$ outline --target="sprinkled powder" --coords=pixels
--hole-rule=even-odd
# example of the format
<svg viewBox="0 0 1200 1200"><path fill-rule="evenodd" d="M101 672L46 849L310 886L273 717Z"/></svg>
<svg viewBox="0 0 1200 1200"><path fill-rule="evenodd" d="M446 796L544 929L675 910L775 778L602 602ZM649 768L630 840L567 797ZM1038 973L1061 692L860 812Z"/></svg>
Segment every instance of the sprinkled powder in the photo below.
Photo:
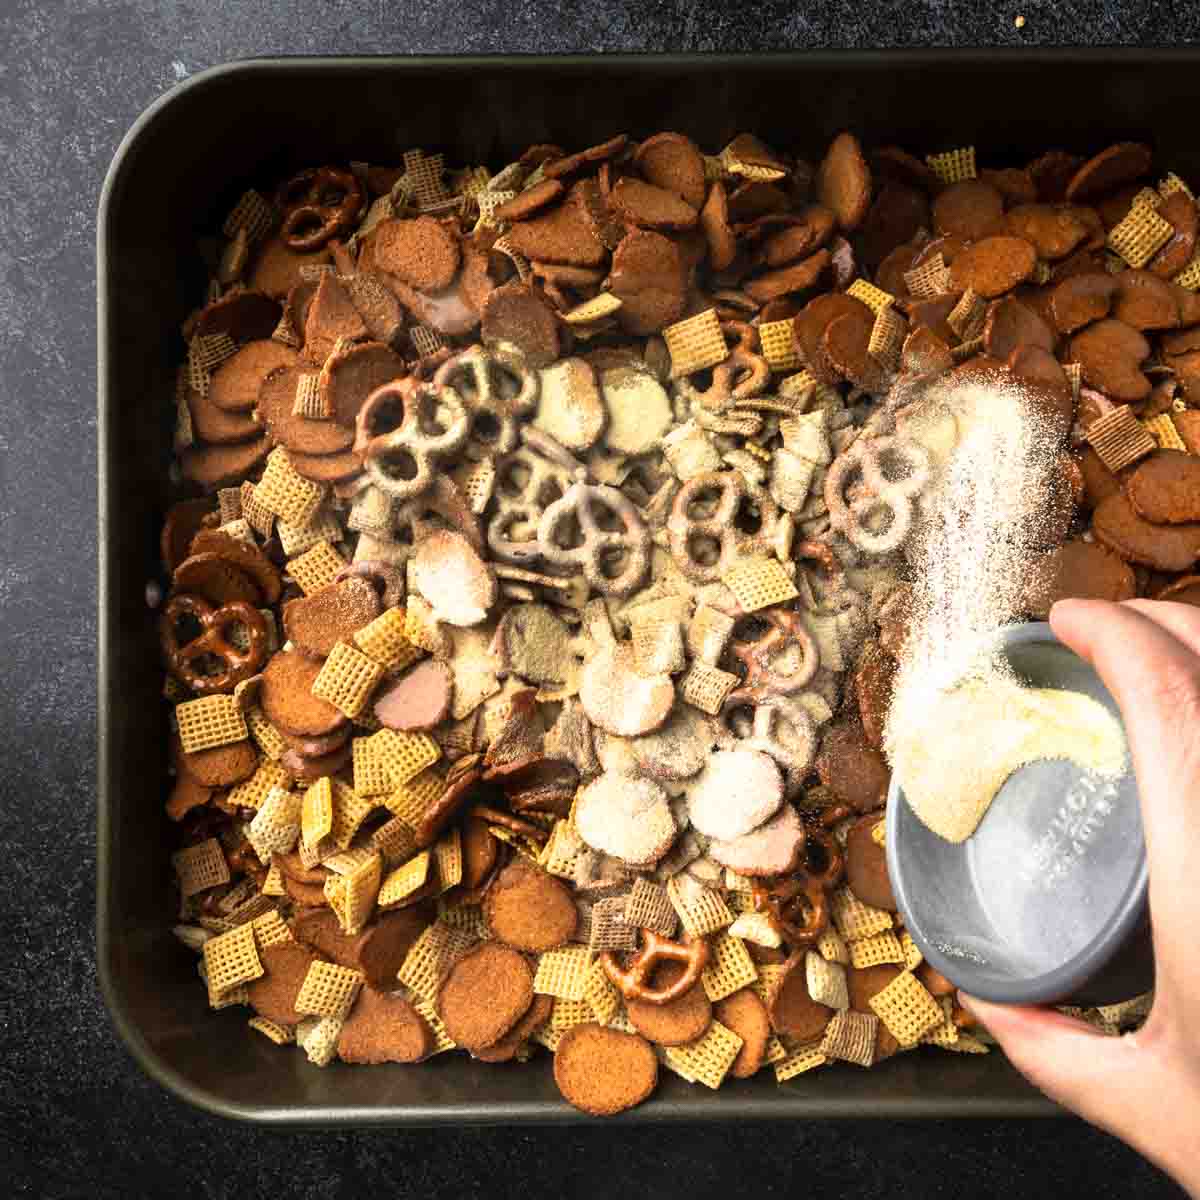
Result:
<svg viewBox="0 0 1200 1200"><path fill-rule="evenodd" d="M1008 774L1034 759L1068 758L1085 768L1109 775L1122 772L1126 745L1119 725L1098 702L1071 693L1025 688L993 648L996 630L1021 618L1029 565L1053 538L1055 496L1060 485L1058 441L1050 424L1015 380L1009 385L962 383L916 402L926 410L913 413L912 432L935 430L930 450L941 463L940 477L926 496L924 516L908 550L913 570L908 626L884 739L888 757L913 811L935 832L951 841L962 841L973 832Z"/></svg>

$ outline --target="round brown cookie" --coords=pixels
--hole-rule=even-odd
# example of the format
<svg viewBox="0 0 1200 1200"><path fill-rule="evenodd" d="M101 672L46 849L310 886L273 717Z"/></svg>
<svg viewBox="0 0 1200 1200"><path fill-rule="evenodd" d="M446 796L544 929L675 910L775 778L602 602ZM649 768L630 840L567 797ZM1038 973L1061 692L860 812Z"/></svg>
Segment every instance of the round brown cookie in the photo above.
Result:
<svg viewBox="0 0 1200 1200"><path fill-rule="evenodd" d="M307 317L318 287L318 280L303 280L291 288L284 303L284 312L294 333L302 347L307 326Z"/></svg>
<svg viewBox="0 0 1200 1200"><path fill-rule="evenodd" d="M1190 410L1182 412L1172 412L1172 420L1186 450L1193 455L1200 455L1200 411Z"/></svg>
<svg viewBox="0 0 1200 1200"><path fill-rule="evenodd" d="M439 989L437 1000L437 1009L449 1035L459 1046L473 1053L494 1043L512 1028L529 1007L533 997L531 970L523 956L514 949L492 942L484 942L469 951L455 963Z"/></svg>
<svg viewBox="0 0 1200 1200"><path fill-rule="evenodd" d="M267 432L255 440L226 445L192 446L182 451L178 457L183 478L209 492L221 487L241 482L264 460L274 444L274 438Z"/></svg>
<svg viewBox="0 0 1200 1200"><path fill-rule="evenodd" d="M164 520L160 536L160 551L165 568L171 574L188 556L192 540L198 531L204 527L206 519L215 517L217 511L210 498L202 497L177 502L170 507Z"/></svg>
<svg viewBox="0 0 1200 1200"><path fill-rule="evenodd" d="M1134 404L1149 396L1152 385L1139 366L1151 353L1150 344L1139 331L1119 320L1106 318L1088 326L1073 336L1069 344L1068 360L1081 363L1084 382L1116 401Z"/></svg>
<svg viewBox="0 0 1200 1200"><path fill-rule="evenodd" d="M371 339L386 344L392 344L398 340L404 329L404 313L398 299L378 273L360 270L347 278L345 285L347 292Z"/></svg>
<svg viewBox="0 0 1200 1200"><path fill-rule="evenodd" d="M1111 231L1128 215L1140 190L1137 184L1130 184L1096 198L1093 203L1107 231Z"/></svg>
<svg viewBox="0 0 1200 1200"><path fill-rule="evenodd" d="M710 717L690 705L676 704L662 727L653 732L629 739L629 748L640 770L656 779L681 780L695 776L705 765L716 739L714 724Z"/></svg>
<svg viewBox="0 0 1200 1200"><path fill-rule="evenodd" d="M307 868L303 863L298 849L284 854L276 853L272 855L272 862L279 867L283 876L301 884L322 886L329 873L329 869L319 865Z"/></svg>
<svg viewBox="0 0 1200 1200"><path fill-rule="evenodd" d="M279 320L282 311L279 302L263 293L249 289L228 292L205 307L197 317L193 332L194 336L211 336L224 333L237 343L270 338Z"/></svg>
<svg viewBox="0 0 1200 1200"><path fill-rule="evenodd" d="M834 1010L812 999L808 989L804 949L790 955L784 965L785 969L768 994L767 1007L773 1030L803 1043L820 1038L833 1015Z"/></svg>
<svg viewBox="0 0 1200 1200"><path fill-rule="evenodd" d="M192 777L181 773L176 779L165 807L166 814L172 821L180 821L190 811L207 804L213 797L213 789L205 786Z"/></svg>
<svg viewBox="0 0 1200 1200"><path fill-rule="evenodd" d="M453 675L448 665L433 659L427 659L413 667L397 680L376 692L374 702L374 716L387 728L402 731L430 730L439 724L448 714L453 692Z"/></svg>
<svg viewBox="0 0 1200 1200"><path fill-rule="evenodd" d="M890 778L890 771L882 754L867 744L862 726L859 722L842 718L826 727L814 765L822 783L833 791L840 801L850 805L859 812L868 812L885 804Z"/></svg>
<svg viewBox="0 0 1200 1200"><path fill-rule="evenodd" d="M852 684L866 743L877 750L882 749L884 732L894 688L895 677L898 666L896 660L877 643L871 643L862 654L852 680Z"/></svg>
<svg viewBox="0 0 1200 1200"><path fill-rule="evenodd" d="M312 252L297 252L288 247L278 236L274 236L263 244L256 256L251 268L248 284L252 289L263 292L278 300L283 300L301 280L300 271L302 267L323 265L330 261L331 252L328 246Z"/></svg>
<svg viewBox="0 0 1200 1200"><path fill-rule="evenodd" d="M613 252L609 290L623 302L616 315L626 333L641 335L655 333L683 316L687 297L687 277L679 247L663 235L644 230L633 230L623 239Z"/></svg>
<svg viewBox="0 0 1200 1200"><path fill-rule="evenodd" d="M379 596L368 579L353 577L328 585L311 594L287 602L283 607L282 619L284 634L302 652L312 657L323 658L329 655L339 641L350 639L353 634L378 616L380 612Z"/></svg>
<svg viewBox="0 0 1200 1200"><path fill-rule="evenodd" d="M234 602L247 602L257 607L263 603L262 591L250 575L218 554L209 551L201 554L191 554L181 562L172 575L172 594L195 594L217 607Z"/></svg>
<svg viewBox="0 0 1200 1200"><path fill-rule="evenodd" d="M658 1062L650 1043L639 1036L589 1022L572 1027L562 1036L554 1057L554 1077L561 1094L570 1104L584 1112L599 1116L611 1115L637 1105L652 1095L657 1082Z"/></svg>
<svg viewBox="0 0 1200 1200"><path fill-rule="evenodd" d="M625 1004L629 1020L642 1035L652 1042L664 1046L684 1045L703 1036L712 1022L712 1007L700 979L681 996L664 1004L652 1003L641 999L627 998ZM667 960L655 968L648 982L652 988L668 987L678 981L686 969L685 964Z"/></svg>
<svg viewBox="0 0 1200 1200"><path fill-rule="evenodd" d="M745 282L744 291L755 300L764 304L790 294L805 291L816 285L831 261L829 251L822 249L799 262L765 273Z"/></svg>
<svg viewBox="0 0 1200 1200"><path fill-rule="evenodd" d="M1000 232L1003 224L1004 200L1002 193L992 185L979 179L970 179L951 184L941 191L933 201L932 214L935 232L940 235L950 235L973 241Z"/></svg>
<svg viewBox="0 0 1200 1200"><path fill-rule="evenodd" d="M774 214L785 214L791 207L790 197L783 189L769 182L748 180L735 186L731 192L728 201L731 220L739 234L745 234L753 223L762 217Z"/></svg>
<svg viewBox="0 0 1200 1200"><path fill-rule="evenodd" d="M481 335L484 343L509 342L519 347L533 367L548 367L558 356L560 347L559 324L553 309L532 286L515 280L493 290L484 302L481 317Z"/></svg>
<svg viewBox="0 0 1200 1200"><path fill-rule="evenodd" d="M319 365L334 349L340 339L360 339L366 336L366 326L346 291L337 280L335 274L327 272L321 275L305 316L302 357L309 363Z"/></svg>
<svg viewBox="0 0 1200 1200"><path fill-rule="evenodd" d="M1030 243L1040 258L1049 261L1056 261L1067 257L1088 238L1088 226L1069 209L1045 204L1023 204L1011 209L1007 214L1004 222L1009 233Z"/></svg>
<svg viewBox="0 0 1200 1200"><path fill-rule="evenodd" d="M978 174L979 179L999 190L1004 197L1007 206L1025 203L1034 203L1038 197L1037 188L1032 175L1027 169L1009 167L1000 169L982 168Z"/></svg>
<svg viewBox="0 0 1200 1200"><path fill-rule="evenodd" d="M1085 162L1076 170L1065 190L1066 199L1071 200L1098 195L1115 189L1141 177L1149 171L1152 159L1150 148L1143 144L1131 142L1115 143Z"/></svg>
<svg viewBox="0 0 1200 1200"><path fill-rule="evenodd" d="M193 752L185 752L177 735L172 738L172 757L178 771L205 787L212 788L230 787L252 775L259 765L260 756L254 742L247 738L240 741Z"/></svg>
<svg viewBox="0 0 1200 1200"><path fill-rule="evenodd" d="M817 200L834 214L841 229L848 232L856 229L866 216L871 197L871 173L857 138L852 133L844 132L835 137L817 171L814 186Z"/></svg>
<svg viewBox="0 0 1200 1200"><path fill-rule="evenodd" d="M1079 461L1084 481L1084 489L1083 507L1092 511L1107 497L1120 491L1121 483L1117 476L1110 471L1091 447L1086 447Z"/></svg>
<svg viewBox="0 0 1200 1200"><path fill-rule="evenodd" d="M1126 484L1126 493L1131 504L1141 518L1157 524L1176 525L1200 521L1200 458L1180 450L1163 449L1157 451L1137 466Z"/></svg>
<svg viewBox="0 0 1200 1200"><path fill-rule="evenodd" d="M887 180L879 190L858 233L857 239L860 256L867 267L873 269L883 263L894 251L930 225L930 206L925 192L902 182Z"/></svg>
<svg viewBox="0 0 1200 1200"><path fill-rule="evenodd" d="M834 215L821 205L813 204L803 209L785 226L777 232L766 237L758 247L756 257L769 267L781 267L791 264L811 255L826 244L832 235L835 223Z"/></svg>
<svg viewBox="0 0 1200 1200"><path fill-rule="evenodd" d="M1188 575L1177 579L1154 595L1155 599L1187 604L1200 607L1200 575Z"/></svg>
<svg viewBox="0 0 1200 1200"><path fill-rule="evenodd" d="M926 961L922 961L916 968L914 973L918 979L933 996L938 997L955 994L956 989L954 984L934 968Z"/></svg>
<svg viewBox="0 0 1200 1200"><path fill-rule="evenodd" d="M618 180L609 195L608 200L613 209L629 223L639 227L663 231L691 229L696 223L698 211L673 192L630 176L625 176Z"/></svg>
<svg viewBox="0 0 1200 1200"><path fill-rule="evenodd" d="M1155 525L1139 516L1124 493L1118 492L1101 501L1093 515L1093 530L1095 537L1129 562L1139 563L1163 571L1185 572L1189 570L1200 557L1200 523L1173 525Z"/></svg>
<svg viewBox="0 0 1200 1200"><path fill-rule="evenodd" d="M605 261L606 248L597 235L592 221L587 216L578 195L573 191L568 201L528 219L513 223L508 233L508 240L517 252L530 260L546 263L590 267L599 266Z"/></svg>
<svg viewBox="0 0 1200 1200"><path fill-rule="evenodd" d="M593 178L582 178L571 184L566 203L577 206L594 237L608 250L615 249L627 232L623 222L611 211L606 198L601 192L597 181Z"/></svg>
<svg viewBox="0 0 1200 1200"><path fill-rule="evenodd" d="M704 158L693 142L682 134L663 132L643 141L635 152L634 163L648 182L677 195L694 209L700 209L704 204L708 185L706 180Z"/></svg>
<svg viewBox="0 0 1200 1200"><path fill-rule="evenodd" d="M373 268L396 276L410 286L424 292L438 292L448 287L457 273L460 261L459 242L447 226L429 215L410 219L395 218L383 221L374 229L373 248Z"/></svg>
<svg viewBox="0 0 1200 1200"><path fill-rule="evenodd" d="M926 163L898 146L886 146L871 151L870 161L873 174L881 179L901 182L930 194L936 193L942 185L939 179Z"/></svg>
<svg viewBox="0 0 1200 1200"><path fill-rule="evenodd" d="M379 387L406 374L407 369L403 359L388 346L380 342L366 342L350 346L329 356L321 367L318 385L322 397L336 424L353 431L358 414L368 397ZM296 447L308 453L331 453L334 448L323 450Z"/></svg>
<svg viewBox="0 0 1200 1200"><path fill-rule="evenodd" d="M1160 341L1161 348L1165 356L1170 356L1187 354L1200 349L1200 324L1174 332L1164 334Z"/></svg>
<svg viewBox="0 0 1200 1200"><path fill-rule="evenodd" d="M400 995L362 988L339 1034L337 1045L338 1056L343 1062L364 1064L395 1063L413 1063L425 1058L434 1048L433 1034L426 1021L407 999Z"/></svg>
<svg viewBox="0 0 1200 1200"><path fill-rule="evenodd" d="M553 1006L553 998L545 995L535 995L529 1007L510 1031L490 1046L477 1050L473 1056L480 1061L492 1063L511 1061L530 1036L549 1019Z"/></svg>
<svg viewBox="0 0 1200 1200"><path fill-rule="evenodd" d="M869 320L858 314L846 313L834 318L826 328L822 337L822 349L826 359L844 379L871 393L878 393L887 389L887 372L868 351L873 325L873 315Z"/></svg>
<svg viewBox="0 0 1200 1200"><path fill-rule="evenodd" d="M992 303L989 307L983 334L985 351L994 358L1007 359L1017 349L1024 346L1035 346L1050 353L1054 351L1057 338L1054 330L1031 309L1011 295Z"/></svg>
<svg viewBox="0 0 1200 1200"><path fill-rule="evenodd" d="M352 759L352 749L349 742L340 748L322 756L304 756L291 749L287 750L280 758L280 765L292 775L297 783L311 783L320 778L334 775L350 764Z"/></svg>
<svg viewBox="0 0 1200 1200"><path fill-rule="evenodd" d="M323 736L341 728L347 719L337 708L312 694L312 685L324 664L322 660L311 658L297 651L281 651L273 655L264 670L260 690L260 702L269 721L295 736Z"/></svg>
<svg viewBox="0 0 1200 1200"><path fill-rule="evenodd" d="M1050 306L1055 325L1059 332L1065 334L1073 333L1087 325L1108 316L1117 290L1116 278L1104 272L1088 272L1070 276L1056 285L1051 294Z"/></svg>
<svg viewBox="0 0 1200 1200"><path fill-rule="evenodd" d="M613 138L574 154L545 160L544 175L548 178L561 178L587 166L608 161L618 156L625 150L629 143L628 134L619 134Z"/></svg>
<svg viewBox="0 0 1200 1200"><path fill-rule="evenodd" d="M1165 198L1155 211L1159 217L1169 222L1173 227L1173 234L1147 265L1147 269L1155 275L1165 278L1172 278L1185 268L1191 260L1195 252L1200 219L1195 201L1184 190L1178 190Z"/></svg>
<svg viewBox="0 0 1200 1200"><path fill-rule="evenodd" d="M565 188L561 181L553 179L543 179L542 181L521 191L512 199L497 207L493 215L494 219L500 222L513 222L527 219L544 209L564 195Z"/></svg>
<svg viewBox="0 0 1200 1200"><path fill-rule="evenodd" d="M327 735L316 737L296 736L281 730L277 731L287 747L305 758L316 758L331 754L345 745L352 735L354 727L348 722L344 726Z"/></svg>
<svg viewBox="0 0 1200 1200"><path fill-rule="evenodd" d="M343 932L336 916L330 908L316 908L295 913L289 924L293 937L320 957L345 967L356 968L355 944L356 937Z"/></svg>
<svg viewBox="0 0 1200 1200"><path fill-rule="evenodd" d="M907 298L909 294L904 276L913 266L919 248L911 241L900 245L888 253L880 263L875 275L876 285L899 299Z"/></svg>
<svg viewBox="0 0 1200 1200"><path fill-rule="evenodd" d="M516 858L496 877L485 898L483 910L488 927L496 938L520 950L536 953L562 946L574 933L578 923L578 913L570 892L562 882L521 858Z"/></svg>
<svg viewBox="0 0 1200 1200"><path fill-rule="evenodd" d="M880 964L865 968L845 967L850 1007L853 1011L876 1016L868 1001L890 984L903 971L900 966L892 964ZM876 1040L875 1057L877 1061L891 1056L899 1050L899 1043L880 1021Z"/></svg>
<svg viewBox="0 0 1200 1200"><path fill-rule="evenodd" d="M1067 187L1078 168L1083 161L1082 157L1057 150L1047 152L1028 164L1027 169L1036 186L1038 198L1044 201L1055 202L1062 201L1065 197Z"/></svg>
<svg viewBox="0 0 1200 1200"><path fill-rule="evenodd" d="M1133 572L1123 560L1101 545L1076 539L1063 544L1032 565L1025 591L1024 605L1032 617L1045 620L1055 601L1068 598L1099 599L1117 602L1133 598L1136 592Z"/></svg>
<svg viewBox="0 0 1200 1200"><path fill-rule="evenodd" d="M711 185L707 198L699 214L699 222L708 244L709 264L714 271L723 271L733 263L737 253L737 239L730 226L726 191L723 183L718 180Z"/></svg>
<svg viewBox="0 0 1200 1200"><path fill-rule="evenodd" d="M948 318L960 301L961 293L949 292L936 297L908 302L908 312L910 327L914 330L921 327L927 328L949 346L958 341L958 335L948 323Z"/></svg>
<svg viewBox="0 0 1200 1200"><path fill-rule="evenodd" d="M188 388L185 394L194 433L202 441L216 445L222 445L238 443L254 438L262 432L263 427L252 413L227 411L216 407L212 402L211 396Z"/></svg>
<svg viewBox="0 0 1200 1200"><path fill-rule="evenodd" d="M914 267L920 267L931 261L940 255L945 265L950 266L960 254L967 248L968 244L964 239L951 235L946 235L925 241L920 247L914 259Z"/></svg>
<svg viewBox="0 0 1200 1200"><path fill-rule="evenodd" d="M462 885L470 889L478 888L488 876L497 861L499 850L499 843L491 833L486 821L469 816L463 823L461 834L463 866Z"/></svg>
<svg viewBox="0 0 1200 1200"><path fill-rule="evenodd" d="M1179 306L1170 283L1147 271L1129 269L1121 272L1114 277L1117 287L1111 316L1137 330L1152 331L1176 328L1179 324Z"/></svg>
<svg viewBox="0 0 1200 1200"><path fill-rule="evenodd" d="M282 588L280 572L258 547L219 529L204 529L197 532L192 542L191 552L194 556L212 552L253 579L259 589L266 604L273 605L279 600Z"/></svg>
<svg viewBox="0 0 1200 1200"><path fill-rule="evenodd" d="M308 907L327 908L328 902L323 890L323 885L310 884L302 883L285 876L283 880L284 887L288 896L295 904Z"/></svg>
<svg viewBox="0 0 1200 1200"><path fill-rule="evenodd" d="M873 322L871 310L861 300L843 293L826 293L808 302L793 320L793 335L808 368L820 382L833 386L841 382L841 375L828 357L824 343L825 330L839 317L845 315L853 317L859 324Z"/></svg>
<svg viewBox="0 0 1200 1200"><path fill-rule="evenodd" d="M297 474L314 482L337 485L348 485L357 479L365 477L362 460L352 449L326 455L311 455L289 449L288 458Z"/></svg>
<svg viewBox="0 0 1200 1200"><path fill-rule="evenodd" d="M859 819L850 829L845 848L846 878L851 891L863 902L874 907L894 912L897 906L887 870L885 848L874 841L872 832L881 819L881 814L873 814Z"/></svg>
<svg viewBox="0 0 1200 1200"><path fill-rule="evenodd" d="M296 1011L295 1002L311 965L318 958L306 947L292 941L259 947L258 953L265 974L246 985L248 1002L260 1016L291 1027L301 1021L304 1015Z"/></svg>
<svg viewBox="0 0 1200 1200"><path fill-rule="evenodd" d="M421 901L393 911L377 914L370 924L353 942L351 964L362 971L369 987L384 991L395 987L398 973L411 947L437 915L434 907L429 901Z"/></svg>
<svg viewBox="0 0 1200 1200"><path fill-rule="evenodd" d="M314 373L298 363L272 371L261 384L258 396L258 414L276 441L287 449L307 454L330 454L348 449L354 442L353 424L348 429L331 420L316 420L297 415L293 412L297 388L304 375Z"/></svg>
<svg viewBox="0 0 1200 1200"><path fill-rule="evenodd" d="M914 377L925 376L935 378L952 370L955 362L947 342L928 328L920 327L908 334L903 344L901 355L901 372Z"/></svg>
<svg viewBox="0 0 1200 1200"><path fill-rule="evenodd" d="M751 988L744 988L714 1003L714 1015L716 1020L742 1038L743 1044L729 1069L729 1074L734 1078L748 1078L755 1074L762 1066L767 1044L772 1032L769 1014L761 999Z"/></svg>
<svg viewBox="0 0 1200 1200"><path fill-rule="evenodd" d="M962 291L969 287L978 295L986 299L996 298L1032 276L1037 262L1037 255L1033 246L1025 239L1008 236L990 236L973 243L956 256L950 266L951 285Z"/></svg>

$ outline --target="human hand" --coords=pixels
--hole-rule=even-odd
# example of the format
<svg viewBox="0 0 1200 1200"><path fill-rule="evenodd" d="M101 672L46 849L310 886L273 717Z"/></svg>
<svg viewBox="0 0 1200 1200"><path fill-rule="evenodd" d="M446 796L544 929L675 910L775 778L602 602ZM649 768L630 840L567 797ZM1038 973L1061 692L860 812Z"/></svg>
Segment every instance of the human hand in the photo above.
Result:
<svg viewBox="0 0 1200 1200"><path fill-rule="evenodd" d="M1118 1136L1177 1179L1194 1197L1200 1197L1200 952L1196 948L1195 926L1200 904L1200 607L1136 599L1122 604L1067 599L1054 605L1049 620L1056 635L1095 668L1121 709L1137 778L1149 867L1149 902L1156 967L1153 1009L1141 1030L1110 1038L1084 1022L1050 1009L994 1004L960 993L960 1000L997 1039L1012 1063L1046 1094L1094 1124Z"/></svg>

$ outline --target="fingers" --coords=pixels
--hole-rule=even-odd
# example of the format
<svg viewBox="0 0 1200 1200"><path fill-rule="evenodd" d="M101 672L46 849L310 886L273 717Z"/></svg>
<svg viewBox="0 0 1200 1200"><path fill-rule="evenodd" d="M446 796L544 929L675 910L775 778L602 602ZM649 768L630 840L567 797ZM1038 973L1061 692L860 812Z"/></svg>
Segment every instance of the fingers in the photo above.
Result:
<svg viewBox="0 0 1200 1200"><path fill-rule="evenodd" d="M1200 657L1200 607L1189 604L1139 599L1122 602L1124 607L1133 609L1165 629L1188 647L1194 653Z"/></svg>

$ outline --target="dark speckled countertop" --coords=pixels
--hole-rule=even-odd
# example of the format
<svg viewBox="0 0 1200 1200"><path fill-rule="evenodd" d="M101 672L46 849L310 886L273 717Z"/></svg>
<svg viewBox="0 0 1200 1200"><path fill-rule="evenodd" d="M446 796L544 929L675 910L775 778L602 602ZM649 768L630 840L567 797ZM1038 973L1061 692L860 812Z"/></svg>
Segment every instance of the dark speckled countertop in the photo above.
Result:
<svg viewBox="0 0 1200 1200"><path fill-rule="evenodd" d="M667 1196L837 1194L860 1196L1178 1196L1166 1179L1114 1140L1073 1120L1032 1123L855 1123L773 1126L484 1130L292 1134L236 1126L191 1110L142 1075L113 1033L97 987L94 959L95 562L94 217L102 177L118 141L141 110L172 84L209 65L251 55L396 52L743 51L840 47L1186 43L1200 38L1200 6L1178 0L1010 0L1002 5L934 0L728 3L456 0L26 0L0 4L0 570L0 846L4 846L3 953L0 968L0 1168L8 1194L39 1197L362 1196L374 1191L420 1197L532 1194Z"/></svg>

